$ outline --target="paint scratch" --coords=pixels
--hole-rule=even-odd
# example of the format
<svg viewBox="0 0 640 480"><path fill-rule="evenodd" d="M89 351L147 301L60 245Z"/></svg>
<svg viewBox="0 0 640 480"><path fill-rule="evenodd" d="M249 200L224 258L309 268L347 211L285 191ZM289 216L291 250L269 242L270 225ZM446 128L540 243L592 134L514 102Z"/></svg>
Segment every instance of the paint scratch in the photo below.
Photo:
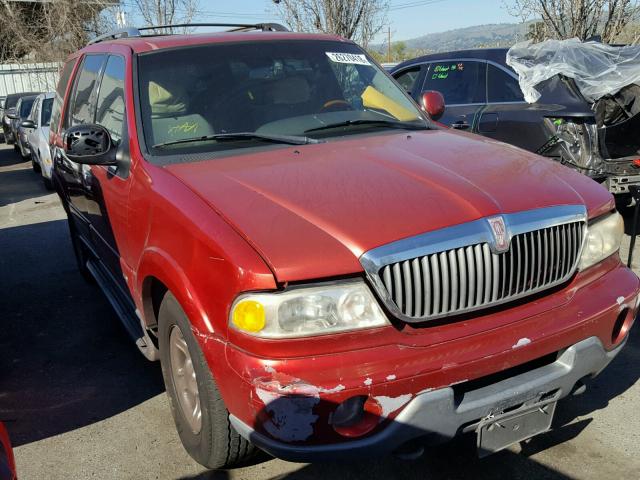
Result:
<svg viewBox="0 0 640 480"><path fill-rule="evenodd" d="M512 346L512 349L516 349L522 347L523 347L531 343L531 341L529 338L525 337L518 340L517 343Z"/></svg>
<svg viewBox="0 0 640 480"><path fill-rule="evenodd" d="M301 383L297 383L290 385L282 385L277 381L260 382L255 391L258 397L265 404L265 409L271 416L263 425L266 431L275 438L290 442L307 440L313 433L313 425L319 417L313 413L314 407L320 402L318 389L314 386Z"/></svg>
<svg viewBox="0 0 640 480"><path fill-rule="evenodd" d="M381 416L381 420L382 420L408 403L412 399L412 394L406 394L396 397L380 396L374 397L375 399L380 405L382 409Z"/></svg>
<svg viewBox="0 0 640 480"><path fill-rule="evenodd" d="M371 378L369 378L369 377L365 379L364 384L366 386L370 386L372 383L373 382Z"/></svg>
<svg viewBox="0 0 640 480"><path fill-rule="evenodd" d="M395 380L397 378L395 374L391 374L386 377L386 380L391 381Z"/></svg>

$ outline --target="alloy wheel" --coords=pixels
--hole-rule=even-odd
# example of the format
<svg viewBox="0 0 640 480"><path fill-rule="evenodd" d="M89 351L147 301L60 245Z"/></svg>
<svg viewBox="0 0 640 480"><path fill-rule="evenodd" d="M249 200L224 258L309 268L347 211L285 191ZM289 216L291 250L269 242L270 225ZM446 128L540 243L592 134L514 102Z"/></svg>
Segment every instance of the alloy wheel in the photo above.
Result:
<svg viewBox="0 0 640 480"><path fill-rule="evenodd" d="M188 348L187 344L179 327L175 324L171 330L169 341L170 365L170 370L180 410L191 429L194 434L199 434L202 424L202 415L196 375Z"/></svg>

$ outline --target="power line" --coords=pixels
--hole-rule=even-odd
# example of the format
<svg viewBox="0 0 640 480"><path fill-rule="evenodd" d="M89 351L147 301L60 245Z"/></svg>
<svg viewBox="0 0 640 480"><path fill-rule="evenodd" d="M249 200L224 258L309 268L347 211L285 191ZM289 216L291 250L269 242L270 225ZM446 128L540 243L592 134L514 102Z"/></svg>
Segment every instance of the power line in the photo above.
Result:
<svg viewBox="0 0 640 480"><path fill-rule="evenodd" d="M444 0L417 0L419 1L408 2L400 4L394 5L393 4L389 7L389 11L394 11L401 10L423 6L425 6L446 1Z"/></svg>

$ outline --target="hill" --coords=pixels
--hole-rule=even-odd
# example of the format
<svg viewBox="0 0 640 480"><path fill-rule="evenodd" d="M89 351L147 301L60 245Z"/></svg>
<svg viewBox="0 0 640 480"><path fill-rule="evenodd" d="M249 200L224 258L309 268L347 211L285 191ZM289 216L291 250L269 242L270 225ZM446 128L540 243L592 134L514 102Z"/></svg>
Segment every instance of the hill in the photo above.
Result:
<svg viewBox="0 0 640 480"><path fill-rule="evenodd" d="M403 41L407 49L428 52L434 52L458 50L471 48L492 47L508 47L519 41L524 40L529 24L503 23L499 24L488 24L450 30L444 32L432 33ZM372 50L382 52L386 50L386 45L380 44L372 46ZM398 31L395 36L402 36L402 32Z"/></svg>

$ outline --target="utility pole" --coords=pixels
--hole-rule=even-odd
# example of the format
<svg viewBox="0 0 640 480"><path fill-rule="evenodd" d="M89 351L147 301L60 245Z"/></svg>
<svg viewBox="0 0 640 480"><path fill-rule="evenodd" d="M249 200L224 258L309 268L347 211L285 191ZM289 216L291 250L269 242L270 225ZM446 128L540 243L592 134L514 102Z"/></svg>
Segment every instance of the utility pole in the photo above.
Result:
<svg viewBox="0 0 640 480"><path fill-rule="evenodd" d="M388 45L387 60L390 64L391 60L391 31L390 26L389 24L388 31Z"/></svg>

